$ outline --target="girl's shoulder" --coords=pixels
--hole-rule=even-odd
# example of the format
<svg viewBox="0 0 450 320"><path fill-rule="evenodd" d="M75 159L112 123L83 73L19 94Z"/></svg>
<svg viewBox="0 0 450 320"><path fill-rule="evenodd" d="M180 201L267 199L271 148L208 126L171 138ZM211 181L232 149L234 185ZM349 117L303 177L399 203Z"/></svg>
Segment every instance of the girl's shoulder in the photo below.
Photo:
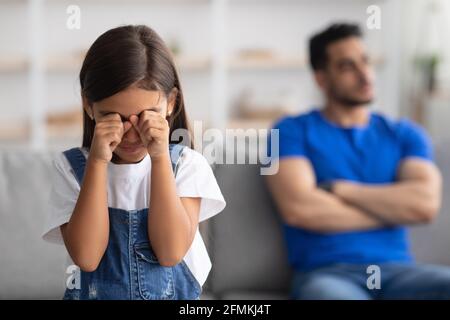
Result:
<svg viewBox="0 0 450 320"><path fill-rule="evenodd" d="M72 167L68 158L67 152L73 149L78 149L79 152L87 159L89 152L87 148L72 148L56 153L54 157L53 158L53 164L56 169L60 172L60 174L72 176L73 175L73 171Z"/></svg>
<svg viewBox="0 0 450 320"><path fill-rule="evenodd" d="M198 151L193 149L189 147L184 147L183 151L181 155L181 163L185 164L196 165L211 167L211 165L204 155Z"/></svg>
<svg viewBox="0 0 450 320"><path fill-rule="evenodd" d="M182 162L176 176L176 180L178 195L180 197L197 197L202 198L202 203L199 215L199 221L203 221L222 211L226 204L214 174L213 168L208 160L208 156L205 151L205 155L198 151L186 147L182 155Z"/></svg>
<svg viewBox="0 0 450 320"><path fill-rule="evenodd" d="M53 169L54 169L51 175L53 187L57 190L65 190L65 192L72 191L79 191L79 185L76 176L75 172L72 167L70 163L63 151L63 152L59 152L55 153L52 159ZM66 186L70 186L69 190Z"/></svg>
<svg viewBox="0 0 450 320"><path fill-rule="evenodd" d="M89 149L85 147L74 147L62 151L56 154L55 158L53 159L61 161L61 159L67 159L68 155L71 154L77 153L78 155L81 151L82 156L83 154L85 158L87 158L89 154Z"/></svg>

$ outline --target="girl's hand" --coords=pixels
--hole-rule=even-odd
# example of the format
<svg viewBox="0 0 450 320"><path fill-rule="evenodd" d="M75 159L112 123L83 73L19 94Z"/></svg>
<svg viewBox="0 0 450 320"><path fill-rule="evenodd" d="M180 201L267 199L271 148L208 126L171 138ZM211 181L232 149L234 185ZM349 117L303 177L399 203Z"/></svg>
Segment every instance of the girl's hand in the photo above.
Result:
<svg viewBox="0 0 450 320"><path fill-rule="evenodd" d="M127 132L132 126L129 121L122 122L119 114L115 113L116 114L109 114L103 117L96 123L89 157L96 160L108 163L112 158L113 152L120 143L125 132Z"/></svg>
<svg viewBox="0 0 450 320"><path fill-rule="evenodd" d="M160 113L153 111L146 110L141 113L140 118L133 114L129 119L133 126L139 134L143 143L146 147L149 154L153 159L155 159L169 154L168 146L169 140L169 126L167 120Z"/></svg>

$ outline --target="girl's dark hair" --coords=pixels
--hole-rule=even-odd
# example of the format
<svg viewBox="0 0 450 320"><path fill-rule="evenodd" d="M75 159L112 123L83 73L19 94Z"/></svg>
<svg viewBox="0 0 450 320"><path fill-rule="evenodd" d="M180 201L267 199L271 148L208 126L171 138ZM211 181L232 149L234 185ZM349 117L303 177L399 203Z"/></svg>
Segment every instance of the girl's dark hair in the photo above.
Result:
<svg viewBox="0 0 450 320"><path fill-rule="evenodd" d="M91 104L111 96L123 90L132 85L148 90L154 90L163 91L167 98L173 89L177 88L177 94L173 110L167 119L170 127L170 140L175 129L185 129L189 134L189 140L191 136L184 104L183 94L179 79L171 53L157 33L149 27L142 25L126 25L109 30L96 39L88 51L85 58L79 75L83 102ZM83 140L82 146L89 149L93 138L95 123L84 110ZM192 148L193 146L191 140L187 144ZM178 141L170 141L170 143L178 143Z"/></svg>

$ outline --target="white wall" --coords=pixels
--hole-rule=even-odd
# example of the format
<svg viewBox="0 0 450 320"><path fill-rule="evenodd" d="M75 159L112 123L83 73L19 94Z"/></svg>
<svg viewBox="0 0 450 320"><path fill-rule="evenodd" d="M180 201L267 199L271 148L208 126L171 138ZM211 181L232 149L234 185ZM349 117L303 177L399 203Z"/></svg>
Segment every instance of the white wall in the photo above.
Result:
<svg viewBox="0 0 450 320"><path fill-rule="evenodd" d="M448 127L448 119L450 119L450 45L448 38L450 31L450 0L409 0L402 2L401 57L401 71L400 76L402 80L400 89L401 103L401 115L411 116L414 108L414 96L417 96L420 77L413 65L414 58L418 55L431 52L435 49L441 53L442 61L438 69L437 79L439 90L425 101L423 124L433 139L435 143L450 141L450 131ZM432 15L429 10L431 4L436 4L437 11Z"/></svg>
<svg viewBox="0 0 450 320"><path fill-rule="evenodd" d="M230 53L234 53L240 49L253 47L270 48L282 54L301 57L306 61L306 67L300 70L278 70L271 72L233 72L231 76L231 86L230 91L232 100L243 88L250 87L260 96L269 95L273 96L279 92L289 90L296 99L298 111L306 110L321 103L321 97L313 81L308 62L308 40L310 36L328 26L331 22L340 21L355 22L360 24L365 34L365 38L370 52L376 56L383 55L383 41L386 34L377 30L367 30L365 26L367 17L366 10L367 6L378 1L343 1L264 1L255 5L257 1L233 1L229 22L230 30ZM390 105L386 108L383 90L377 90L381 92L375 107L389 113L396 114L396 106ZM382 83L390 82L380 73L381 77L377 83Z"/></svg>
<svg viewBox="0 0 450 320"><path fill-rule="evenodd" d="M418 54L424 53L436 48L442 52L443 58L443 63L439 69L439 80L443 86L449 87L450 81L450 44L448 40L448 35L450 31L450 1L444 0L410 0L406 1L402 1L401 48L401 77L402 81L401 92L401 112L406 115L410 114L411 106L410 95L417 75L414 71L413 64L414 57ZM431 17L427 11L429 4L434 2L438 5L439 11L435 17Z"/></svg>
<svg viewBox="0 0 450 320"><path fill-rule="evenodd" d="M183 1L179 0L163 1L151 0L115 1L68 1L42 0L44 5L42 41L45 59L70 57L75 52L86 49L103 32L118 25L144 23L154 28L168 43L174 36L178 38L186 56L197 57L210 57L217 37L222 41L226 56L232 56L241 49L256 48L266 48L287 56L307 59L307 41L310 35L336 20L358 22L364 27L367 18L366 7L371 4L379 4L383 10L383 30L365 30L369 51L376 56L384 56L386 64L378 68L379 74L377 86L379 94L374 108L396 116L399 107L398 98L398 53L395 49L400 40L392 29L396 29L398 4L400 0L346 0L334 1L320 0L316 1L298 0L197 0ZM214 100L212 96L218 89L212 87L215 79L209 69L180 70L190 118L209 121L217 114L221 117L232 116L238 112L231 107L243 90L251 88L260 100L271 99L275 96L286 96L293 101L298 111L307 109L322 102L312 79L308 65L291 69L275 68L270 70L238 68L230 69L221 85L227 85L223 101ZM28 42L27 5L28 1L5 1L0 3L0 19L2 26L0 30L0 55L26 56L29 51ZM50 114L79 105L78 69L76 65L68 70L50 71L46 73L44 104ZM0 84L3 89L0 98L0 122L25 116L31 111L27 97L28 79L25 72L0 72ZM66 29L67 5L76 4L81 7L81 30L70 30ZM219 2L224 3L227 10L223 14L225 30L223 34L215 34L212 7ZM222 101L227 108L224 112L217 110Z"/></svg>

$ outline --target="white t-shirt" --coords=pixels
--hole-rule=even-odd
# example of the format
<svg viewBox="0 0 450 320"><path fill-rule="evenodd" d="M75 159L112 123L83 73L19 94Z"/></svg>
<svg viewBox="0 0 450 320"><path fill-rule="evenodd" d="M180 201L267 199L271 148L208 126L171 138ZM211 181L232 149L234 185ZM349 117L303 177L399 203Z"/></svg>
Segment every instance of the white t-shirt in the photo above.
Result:
<svg viewBox="0 0 450 320"><path fill-rule="evenodd" d="M200 222L210 218L224 209L226 203L216 181L211 168L205 158L199 153L189 148L184 148L179 161L177 174L175 179L178 197L197 197L201 198L199 217ZM151 159L148 154L137 164L115 164L111 162L108 165L108 207L129 210L137 210L148 208L151 183L150 182ZM44 232L42 236L44 240L55 243L64 244L59 227L68 222L75 207L80 190L79 186L68 160L62 152L52 161L56 169L52 177L52 189L50 199L50 214ZM184 259L185 262L200 285L204 284L211 268L211 263L204 243L198 228L193 242ZM83 148L83 153L88 157L88 152ZM68 263L73 264L69 256Z"/></svg>

